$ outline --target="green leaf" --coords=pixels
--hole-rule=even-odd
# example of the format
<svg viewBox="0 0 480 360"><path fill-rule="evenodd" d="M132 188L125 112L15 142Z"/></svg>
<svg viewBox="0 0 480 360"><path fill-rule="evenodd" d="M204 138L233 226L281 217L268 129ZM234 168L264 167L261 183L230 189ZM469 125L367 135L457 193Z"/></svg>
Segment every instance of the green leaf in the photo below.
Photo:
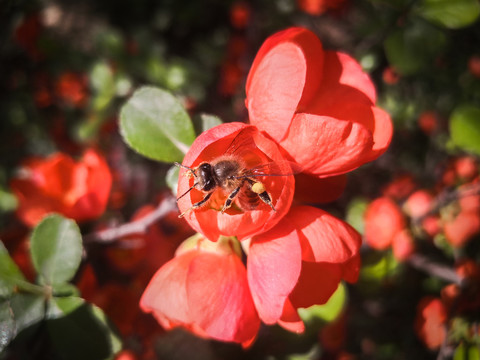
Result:
<svg viewBox="0 0 480 360"><path fill-rule="evenodd" d="M456 349L453 358L453 360L480 360L480 351L478 347L474 345L470 345L470 346L464 343L461 343Z"/></svg>
<svg viewBox="0 0 480 360"><path fill-rule="evenodd" d="M14 287L16 286L19 281L26 281L24 276L13 260L9 255L7 250L4 245L2 241L0 241L0 297L5 297L13 292Z"/></svg>
<svg viewBox="0 0 480 360"><path fill-rule="evenodd" d="M115 85L115 81L113 72L110 66L104 61L99 61L92 69L90 75L90 83L94 91L94 96L92 97L92 101L93 107L96 111L100 111L104 109L109 105L113 98L116 90Z"/></svg>
<svg viewBox="0 0 480 360"><path fill-rule="evenodd" d="M34 266L40 276L40 281L46 284L53 285L61 284L67 282L72 279L76 272L80 263L82 255L82 238L78 227L74 221L63 217L59 215L56 214L45 217L35 228L31 238L31 252Z"/></svg>
<svg viewBox="0 0 480 360"><path fill-rule="evenodd" d="M178 180L180 167L174 165L167 171L166 176L166 182L171 191L174 196L178 196L177 195Z"/></svg>
<svg viewBox="0 0 480 360"><path fill-rule="evenodd" d="M472 105L461 105L454 109L454 110L450 117L450 136L455 144L465 150L480 155L480 108Z"/></svg>
<svg viewBox="0 0 480 360"><path fill-rule="evenodd" d="M17 334L21 332L21 331L37 324L45 318L45 297L41 295L19 293L13 295L10 300L10 305L15 324L15 333Z"/></svg>
<svg viewBox="0 0 480 360"><path fill-rule="evenodd" d="M384 43L385 52L389 62L400 74L406 75L410 75L431 67L434 60L444 48L446 43L446 38L444 32L426 23L417 21L407 25L392 32L387 38Z"/></svg>
<svg viewBox="0 0 480 360"><path fill-rule="evenodd" d="M10 306L10 302L6 300L0 302L0 354L13 338L15 335L15 324L12 310Z"/></svg>
<svg viewBox="0 0 480 360"><path fill-rule="evenodd" d="M80 291L75 285L68 283L60 283L62 284L57 284L53 286L53 296L59 297L76 296L80 296Z"/></svg>
<svg viewBox="0 0 480 360"><path fill-rule="evenodd" d="M423 0L418 9L418 14L422 16L426 19L440 26L452 29L456 29L468 26L474 23L478 18L480 14L480 2L477 0Z"/></svg>
<svg viewBox="0 0 480 360"><path fill-rule="evenodd" d="M346 216L346 221L352 226L360 233L363 234L364 230L364 214L366 209L368 205L368 201L364 198L358 197L355 198L348 204Z"/></svg>
<svg viewBox="0 0 480 360"><path fill-rule="evenodd" d="M200 132L203 132L212 128L218 125L222 124L222 120L218 117L214 115L208 114L201 114L200 117Z"/></svg>
<svg viewBox="0 0 480 360"><path fill-rule="evenodd" d="M143 87L135 92L122 108L120 115L120 131L124 139L129 146L141 154L152 159L167 162L181 161L195 138L193 126L188 114L178 100L167 91L152 87Z"/></svg>
<svg viewBox="0 0 480 360"><path fill-rule="evenodd" d="M67 297L57 298L53 297L49 302L49 306L47 316L47 328L53 345L60 356L66 359L78 360L91 359L105 359L110 358L117 352L121 350L121 343L119 337L113 332L103 311L97 307L86 302L82 299L77 297Z"/></svg>
<svg viewBox="0 0 480 360"><path fill-rule="evenodd" d="M341 313L344 308L347 298L347 291L346 286L342 283L340 283L336 291L330 298L326 304L320 305L315 305L305 309L303 308L298 309L298 312L303 321L308 322L314 319L320 319L327 322L330 322L336 319Z"/></svg>

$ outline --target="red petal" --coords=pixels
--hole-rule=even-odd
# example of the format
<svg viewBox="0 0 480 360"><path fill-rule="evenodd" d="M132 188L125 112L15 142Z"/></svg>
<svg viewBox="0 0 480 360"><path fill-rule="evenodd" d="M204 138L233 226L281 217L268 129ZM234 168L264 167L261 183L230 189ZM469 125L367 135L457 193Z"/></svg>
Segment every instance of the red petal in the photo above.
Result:
<svg viewBox="0 0 480 360"><path fill-rule="evenodd" d="M297 310L294 308L289 299L287 299L284 307L281 319L279 319L278 324L287 330L296 333L303 333L305 330L305 326L303 322L298 314Z"/></svg>
<svg viewBox="0 0 480 360"><path fill-rule="evenodd" d="M305 261L336 263L343 263L357 255L361 244L361 235L347 223L339 219L320 209L307 206L297 206L292 208L287 216L295 225L299 232L301 232L302 258Z"/></svg>
<svg viewBox="0 0 480 360"><path fill-rule="evenodd" d="M374 85L370 78L362 69L359 63L354 59L348 55L334 51L325 51L324 64L324 69L322 83L315 97L303 111L319 115L330 115L330 111L336 111L349 103L362 103L370 106L375 104L376 100L376 94Z"/></svg>
<svg viewBox="0 0 480 360"><path fill-rule="evenodd" d="M319 116L301 113L296 115L292 123L287 136L280 144L293 159L304 168L304 172L319 175L323 177L342 174L361 166L373 145L373 139L371 133L362 125L326 116Z"/></svg>
<svg viewBox="0 0 480 360"><path fill-rule="evenodd" d="M197 255L197 251L190 251L179 256L173 259L168 262L158 270L146 288L140 302L141 309L145 312L151 312L163 325L168 324L175 325L192 324L192 319L189 314L189 310L187 301L186 282L189 270L190 263Z"/></svg>
<svg viewBox="0 0 480 360"><path fill-rule="evenodd" d="M358 279L360 273L361 263L361 259L360 254L356 254L358 255L354 256L349 260L343 264L342 265L342 278L346 281L350 283L356 283Z"/></svg>
<svg viewBox="0 0 480 360"><path fill-rule="evenodd" d="M297 109L310 101L320 85L323 67L323 49L321 43L315 34L308 30L301 28L291 28L274 35L267 39L258 52L248 76L246 87L247 98L246 103L249 113L251 123L267 132L276 139L281 139L285 133Z"/></svg>
<svg viewBox="0 0 480 360"><path fill-rule="evenodd" d="M194 321L209 337L223 341L248 342L256 336L260 323L248 286L246 271L239 257L235 255L222 255L204 252L192 260L187 281L188 303L191 317Z"/></svg>
<svg viewBox="0 0 480 360"><path fill-rule="evenodd" d="M374 143L369 155L364 158L364 162L373 161L385 152L390 144L393 134L393 126L391 118L389 114L383 110L376 107L372 107L373 114L374 118L374 124L371 130L373 134L373 139Z"/></svg>
<svg viewBox="0 0 480 360"><path fill-rule="evenodd" d="M247 259L247 270L248 280L252 295L260 317L265 324L271 324L276 323L281 316L287 297L295 286L300 274L301 266L301 249L298 235L292 224L284 220L273 229L252 239Z"/></svg>
<svg viewBox="0 0 480 360"><path fill-rule="evenodd" d="M302 203L327 203L338 199L342 194L346 186L347 180L346 174L324 178L320 178L302 173L295 176L295 192L294 199Z"/></svg>
<svg viewBox="0 0 480 360"><path fill-rule="evenodd" d="M313 305L326 303L337 288L341 279L341 269L339 265L335 264L320 263L302 262L302 271L298 282L295 288L289 298L295 308L305 308Z"/></svg>

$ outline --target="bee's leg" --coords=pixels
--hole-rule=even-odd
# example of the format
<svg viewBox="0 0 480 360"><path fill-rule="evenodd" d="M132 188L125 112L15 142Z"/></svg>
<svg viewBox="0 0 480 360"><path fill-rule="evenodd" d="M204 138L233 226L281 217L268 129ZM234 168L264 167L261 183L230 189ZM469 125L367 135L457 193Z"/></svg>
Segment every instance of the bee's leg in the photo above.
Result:
<svg viewBox="0 0 480 360"><path fill-rule="evenodd" d="M186 214L189 212L202 206L209 200L213 193L213 191L209 193L202 199L202 200L196 203L195 203L188 209L178 216L180 218L181 218Z"/></svg>
<svg viewBox="0 0 480 360"><path fill-rule="evenodd" d="M258 194L258 195L262 201L271 207L273 211L277 211L276 210L273 205L272 202L271 198L267 191L263 191L263 192Z"/></svg>
<svg viewBox="0 0 480 360"><path fill-rule="evenodd" d="M234 199L239 192L241 188L241 186L239 186L230 193L227 199L224 204L223 209L222 207L221 213L223 213L231 206Z"/></svg>
<svg viewBox="0 0 480 360"><path fill-rule="evenodd" d="M270 196L266 190L264 184L258 181L254 181L253 179L248 179L248 181L251 187L251 190L257 194L259 194L258 195L262 201L271 207L273 211L276 211L272 203L271 197Z"/></svg>

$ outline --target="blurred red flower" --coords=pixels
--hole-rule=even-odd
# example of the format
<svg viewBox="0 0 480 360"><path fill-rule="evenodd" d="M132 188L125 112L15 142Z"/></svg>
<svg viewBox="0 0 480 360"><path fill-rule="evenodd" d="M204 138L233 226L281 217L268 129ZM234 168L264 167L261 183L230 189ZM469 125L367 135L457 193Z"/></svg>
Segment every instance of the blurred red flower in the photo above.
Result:
<svg viewBox="0 0 480 360"><path fill-rule="evenodd" d="M39 60L43 58L43 54L38 45L38 41L42 31L43 31L43 25L41 21L40 13L33 13L24 17L22 21L15 31L14 37L16 41L28 54L33 60Z"/></svg>
<svg viewBox="0 0 480 360"><path fill-rule="evenodd" d="M299 9L311 15L319 15L325 12L330 9L336 9L340 7L346 0L297 0L297 2Z"/></svg>
<svg viewBox="0 0 480 360"><path fill-rule="evenodd" d="M473 55L469 58L468 63L468 69L470 73L474 76L478 78L480 78L480 56L478 55Z"/></svg>
<svg viewBox="0 0 480 360"><path fill-rule="evenodd" d="M231 5L230 14L230 21L233 27L239 29L244 29L248 24L250 20L251 14L251 10L250 6L247 2L243 1L236 1Z"/></svg>
<svg viewBox="0 0 480 360"><path fill-rule="evenodd" d="M426 111L421 114L420 115L418 119L418 124L420 128L426 135L430 135L436 131L438 129L439 125L438 115L435 112L431 111Z"/></svg>
<svg viewBox="0 0 480 360"><path fill-rule="evenodd" d="M391 246L396 235L403 231L406 226L406 222L403 214L400 208L395 201L387 197L380 197L370 203L365 212L365 241L373 248L379 250L383 250Z"/></svg>
<svg viewBox="0 0 480 360"><path fill-rule="evenodd" d="M382 73L382 78L384 82L385 83L389 85L393 85L397 83L399 81L400 77L399 73L391 66L389 66L385 68Z"/></svg>
<svg viewBox="0 0 480 360"><path fill-rule="evenodd" d="M334 51L326 51L315 34L303 28L290 28L273 35L267 39L259 50L250 70L246 86L246 102L251 123L274 138L290 159L300 165L304 172L324 177L346 173L376 158L385 152L391 140L393 130L390 115L375 106L376 94L373 83L355 59L346 54Z"/></svg>
<svg viewBox="0 0 480 360"><path fill-rule="evenodd" d="M81 107L85 105L87 100L88 92L87 85L87 81L84 75L73 72L63 72L57 80L55 86L55 93L60 102L68 106L75 107Z"/></svg>
<svg viewBox="0 0 480 360"><path fill-rule="evenodd" d="M426 215L431 209L434 201L434 197L428 190L420 189L411 194L407 199L403 207L406 214L412 218L420 218Z"/></svg>
<svg viewBox="0 0 480 360"><path fill-rule="evenodd" d="M11 189L18 199L19 203L17 210L17 216L28 226L34 227L49 212L57 212L77 221L83 221L97 218L102 215L105 210L112 182L109 168L103 157L93 149L86 151L80 161L76 162L68 155L61 153L56 153L45 159L41 158L31 158L25 161L18 176L11 181Z"/></svg>
<svg viewBox="0 0 480 360"><path fill-rule="evenodd" d="M390 197L396 200L403 200L415 190L417 186L416 182L413 176L409 173L405 173L397 176L385 186L383 188L381 193L385 196Z"/></svg>
<svg viewBox="0 0 480 360"><path fill-rule="evenodd" d="M440 299L431 297L424 297L417 306L417 311L414 328L417 335L429 349L436 349L440 347L444 340L447 332L445 326L447 319L447 310Z"/></svg>

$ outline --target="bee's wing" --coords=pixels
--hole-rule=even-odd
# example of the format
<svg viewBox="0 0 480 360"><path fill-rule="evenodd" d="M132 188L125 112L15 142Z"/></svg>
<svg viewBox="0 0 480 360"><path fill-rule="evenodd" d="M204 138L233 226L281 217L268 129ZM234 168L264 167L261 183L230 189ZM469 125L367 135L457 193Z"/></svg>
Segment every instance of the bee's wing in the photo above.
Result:
<svg viewBox="0 0 480 360"><path fill-rule="evenodd" d="M243 152L247 152L255 148L255 144L253 140L253 134L255 130L253 127L248 127L243 129L237 134L228 147L225 152L226 155L239 155Z"/></svg>
<svg viewBox="0 0 480 360"><path fill-rule="evenodd" d="M284 160L284 161L269 162L261 164L252 168L245 170L239 178L257 177L266 176L291 176L300 173L302 169L299 165L293 162L288 161Z"/></svg>

